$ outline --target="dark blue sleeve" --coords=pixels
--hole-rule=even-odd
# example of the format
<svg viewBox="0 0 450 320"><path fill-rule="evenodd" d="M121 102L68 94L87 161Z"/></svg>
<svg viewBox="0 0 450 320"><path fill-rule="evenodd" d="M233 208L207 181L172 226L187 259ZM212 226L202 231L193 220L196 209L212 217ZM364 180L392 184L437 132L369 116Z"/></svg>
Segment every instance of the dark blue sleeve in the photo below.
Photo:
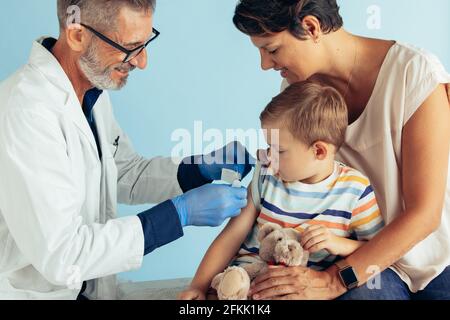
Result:
<svg viewBox="0 0 450 320"><path fill-rule="evenodd" d="M183 236L184 235L182 225L181 225L178 213L172 201L170 200L164 202L153 208L139 214L137 215L141 221L144 233L145 245L144 255L146 255L158 248L175 240Z"/></svg>
<svg viewBox="0 0 450 320"><path fill-rule="evenodd" d="M180 187L184 193L202 186L209 183L213 182L212 180L208 180L203 177L197 164L195 164L195 156L183 160L179 167L177 176Z"/></svg>

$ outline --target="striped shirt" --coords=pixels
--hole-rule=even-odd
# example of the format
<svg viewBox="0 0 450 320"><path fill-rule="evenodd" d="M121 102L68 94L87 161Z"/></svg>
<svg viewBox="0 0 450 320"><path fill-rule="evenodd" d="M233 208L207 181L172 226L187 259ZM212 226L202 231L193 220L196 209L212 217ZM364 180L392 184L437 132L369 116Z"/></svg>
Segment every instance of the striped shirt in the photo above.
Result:
<svg viewBox="0 0 450 320"><path fill-rule="evenodd" d="M260 164L258 163L251 185L252 189L252 196L259 213L257 220L252 230L243 244L237 256L232 264L236 265L252 262L258 258L259 244L257 237L258 231L262 225L268 222L276 223L285 228L293 228L302 233L308 226L319 225L324 226L337 236L357 240L370 240L384 225L377 203L374 191L367 177L356 170L336 161L333 174L326 179L316 184L307 184L299 182L287 183L276 177L262 174ZM336 261L338 257L330 254L325 249L310 255L308 266L317 270L325 269Z"/></svg>

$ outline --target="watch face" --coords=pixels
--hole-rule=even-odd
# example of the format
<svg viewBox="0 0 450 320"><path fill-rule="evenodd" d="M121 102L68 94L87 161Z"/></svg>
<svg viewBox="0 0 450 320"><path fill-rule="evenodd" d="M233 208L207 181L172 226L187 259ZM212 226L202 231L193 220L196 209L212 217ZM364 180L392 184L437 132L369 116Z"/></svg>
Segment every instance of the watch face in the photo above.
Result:
<svg viewBox="0 0 450 320"><path fill-rule="evenodd" d="M358 283L358 280L353 270L353 268L349 267L340 271L341 276L346 286L348 287L350 286Z"/></svg>

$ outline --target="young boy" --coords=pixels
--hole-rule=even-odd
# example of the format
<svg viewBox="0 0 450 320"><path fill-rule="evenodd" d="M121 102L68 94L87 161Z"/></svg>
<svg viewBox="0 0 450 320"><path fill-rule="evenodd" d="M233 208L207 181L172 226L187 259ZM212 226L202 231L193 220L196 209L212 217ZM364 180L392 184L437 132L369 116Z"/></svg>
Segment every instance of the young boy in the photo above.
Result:
<svg viewBox="0 0 450 320"><path fill-rule="evenodd" d="M375 195L369 181L363 174L336 161L335 156L343 142L348 124L346 103L343 98L335 89L310 82L301 82L292 85L272 100L260 116L263 129L267 130L266 140L269 146L266 163L258 163L248 194L248 205L239 216L231 220L207 251L189 288L180 294L179 299L204 299L212 280L216 274L221 273L229 265L240 265L259 259L257 234L262 225L268 222L276 223L284 227L294 228L301 232L301 246L310 253L308 266L317 270L326 269L342 257L348 256L370 239L384 226L376 201ZM279 130L279 139L272 141L271 130ZM267 167L271 169L273 175L266 175Z"/></svg>

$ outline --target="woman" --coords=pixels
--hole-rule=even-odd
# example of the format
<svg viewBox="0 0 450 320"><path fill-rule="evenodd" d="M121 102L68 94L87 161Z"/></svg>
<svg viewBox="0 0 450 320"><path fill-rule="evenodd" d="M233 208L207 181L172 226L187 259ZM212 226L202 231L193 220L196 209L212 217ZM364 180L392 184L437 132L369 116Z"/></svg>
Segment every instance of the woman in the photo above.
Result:
<svg viewBox="0 0 450 320"><path fill-rule="evenodd" d="M363 38L346 32L335 0L241 0L236 9L234 21L237 28L251 37L252 42L260 50L262 69L280 71L286 85L306 79L316 80L335 87L344 96L348 106L349 124L346 142L339 154L340 160L367 174L373 183L383 216L388 225L372 240L341 263L321 272L299 267L274 268L254 280L251 293L255 299L396 299L450 299L450 186L448 177L450 133L450 111L446 86L450 81L450 76L434 56L417 48L392 41ZM380 278L376 282L370 279L377 272ZM363 285L370 280L372 286Z"/></svg>

